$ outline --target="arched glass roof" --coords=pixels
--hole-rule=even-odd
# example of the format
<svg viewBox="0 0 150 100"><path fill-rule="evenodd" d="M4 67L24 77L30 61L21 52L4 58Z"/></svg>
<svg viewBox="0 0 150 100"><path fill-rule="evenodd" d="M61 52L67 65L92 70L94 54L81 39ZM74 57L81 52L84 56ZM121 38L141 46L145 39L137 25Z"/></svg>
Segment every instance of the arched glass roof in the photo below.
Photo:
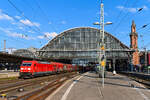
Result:
<svg viewBox="0 0 150 100"><path fill-rule="evenodd" d="M88 59L93 60L98 58L98 52L100 52L99 47L99 45L101 41L100 36L101 38L101 34L99 29L88 27L78 27L80 28L75 28L67 30L63 32L50 41L49 42L49 43L42 47L39 51L39 56L53 59ZM132 51L129 47L128 47L122 43L116 38L107 32L103 32L105 33L105 38L106 54L106 58L109 59L113 57L128 58L129 52Z"/></svg>

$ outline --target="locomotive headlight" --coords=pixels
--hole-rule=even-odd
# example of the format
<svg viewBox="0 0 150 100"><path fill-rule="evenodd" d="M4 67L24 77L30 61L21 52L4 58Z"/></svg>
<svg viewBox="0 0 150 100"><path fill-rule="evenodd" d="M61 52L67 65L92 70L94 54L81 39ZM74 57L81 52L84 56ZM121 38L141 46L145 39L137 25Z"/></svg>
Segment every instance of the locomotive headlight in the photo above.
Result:
<svg viewBox="0 0 150 100"><path fill-rule="evenodd" d="M21 70L24 70L24 68L21 68Z"/></svg>
<svg viewBox="0 0 150 100"><path fill-rule="evenodd" d="M28 70L31 70L31 68L28 68Z"/></svg>

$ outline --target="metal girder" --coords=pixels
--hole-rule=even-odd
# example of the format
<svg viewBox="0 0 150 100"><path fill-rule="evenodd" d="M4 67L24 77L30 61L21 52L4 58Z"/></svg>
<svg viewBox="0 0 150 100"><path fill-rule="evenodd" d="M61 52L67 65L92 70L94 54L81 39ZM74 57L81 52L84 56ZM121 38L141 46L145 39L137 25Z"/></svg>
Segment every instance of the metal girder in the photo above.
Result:
<svg viewBox="0 0 150 100"><path fill-rule="evenodd" d="M40 50L36 52L94 52L92 51L100 52L100 51L96 49L92 49L88 50L87 49L83 50L64 50L66 51L57 49L53 50L55 49L53 49L51 50ZM117 49L109 50L111 49L106 49L106 53L107 51L110 52L134 52L136 50L123 49Z"/></svg>

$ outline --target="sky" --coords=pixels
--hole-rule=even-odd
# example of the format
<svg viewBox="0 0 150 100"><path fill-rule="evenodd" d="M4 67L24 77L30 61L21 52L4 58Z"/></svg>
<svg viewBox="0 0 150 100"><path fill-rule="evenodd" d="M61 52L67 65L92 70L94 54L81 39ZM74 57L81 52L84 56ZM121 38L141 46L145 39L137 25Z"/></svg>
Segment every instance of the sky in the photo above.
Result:
<svg viewBox="0 0 150 100"><path fill-rule="evenodd" d="M92 27L99 28L98 26L94 26L93 23L100 20L100 0L0 0L0 51L3 50L4 44L4 40L6 40L6 49L20 49L32 47L39 48L43 47L47 43L56 36L62 32L71 28L80 27ZM105 22L112 22L112 25L105 26L105 30L111 34L116 37L123 43L128 46L130 46L130 39L129 35L131 31L131 26L132 20L134 20L137 28L138 38L138 47L141 51L145 47L148 49L150 49L150 11L150 0L104 0L104 18ZM143 28L141 27L147 23L147 27ZM143 9L139 12L140 7Z"/></svg>

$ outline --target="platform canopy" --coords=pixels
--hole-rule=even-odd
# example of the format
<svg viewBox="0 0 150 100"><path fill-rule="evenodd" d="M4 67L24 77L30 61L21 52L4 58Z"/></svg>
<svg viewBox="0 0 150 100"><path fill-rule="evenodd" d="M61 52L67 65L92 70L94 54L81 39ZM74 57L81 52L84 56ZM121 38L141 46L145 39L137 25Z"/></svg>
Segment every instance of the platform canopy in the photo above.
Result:
<svg viewBox="0 0 150 100"><path fill-rule="evenodd" d="M37 52L39 52L39 56L41 57L53 59L69 59L73 61L88 62L97 62L98 60L98 56L100 51L100 47L99 45L101 41L100 37L101 37L102 34L99 29L88 27L78 27L80 28L75 28L67 30L61 33L53 39L50 41ZM115 37L110 34L111 33L105 32L105 36L106 54L106 58L109 59L117 58L122 59L128 59L130 55L131 52L134 52L130 48L122 43Z"/></svg>
<svg viewBox="0 0 150 100"><path fill-rule="evenodd" d="M27 49L20 49L16 50L11 54L19 56L24 57L36 58L36 55L31 51Z"/></svg>

